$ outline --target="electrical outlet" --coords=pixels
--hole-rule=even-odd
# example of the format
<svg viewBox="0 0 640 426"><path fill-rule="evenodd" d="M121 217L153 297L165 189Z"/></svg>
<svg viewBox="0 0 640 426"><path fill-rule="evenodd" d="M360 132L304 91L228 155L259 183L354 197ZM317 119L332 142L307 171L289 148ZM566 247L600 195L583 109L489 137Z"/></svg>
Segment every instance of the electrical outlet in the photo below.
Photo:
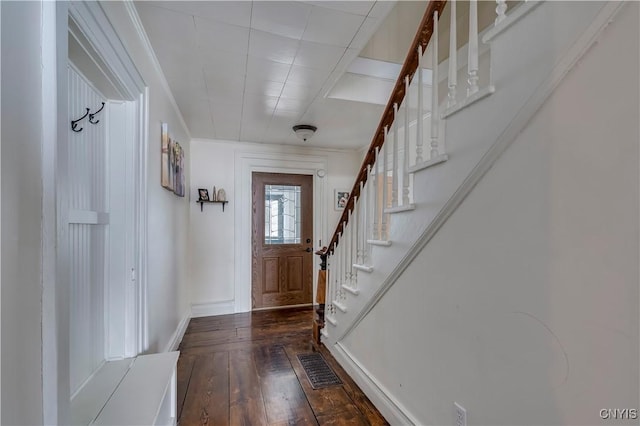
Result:
<svg viewBox="0 0 640 426"><path fill-rule="evenodd" d="M466 410L460 405L456 402L454 402L454 426L467 426L467 419Z"/></svg>

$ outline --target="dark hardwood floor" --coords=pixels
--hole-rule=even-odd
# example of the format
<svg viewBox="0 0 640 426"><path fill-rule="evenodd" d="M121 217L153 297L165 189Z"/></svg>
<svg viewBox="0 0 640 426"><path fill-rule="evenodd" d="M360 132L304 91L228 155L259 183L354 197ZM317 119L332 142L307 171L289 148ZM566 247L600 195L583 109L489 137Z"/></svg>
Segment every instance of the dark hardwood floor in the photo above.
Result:
<svg viewBox="0 0 640 426"><path fill-rule="evenodd" d="M181 354L178 363L178 421L180 426L197 425L383 425L388 424L354 382L335 361L326 348L315 349L311 342L312 308L297 308L191 319L180 347ZM296 355L319 350L342 381L342 385L313 390Z"/></svg>

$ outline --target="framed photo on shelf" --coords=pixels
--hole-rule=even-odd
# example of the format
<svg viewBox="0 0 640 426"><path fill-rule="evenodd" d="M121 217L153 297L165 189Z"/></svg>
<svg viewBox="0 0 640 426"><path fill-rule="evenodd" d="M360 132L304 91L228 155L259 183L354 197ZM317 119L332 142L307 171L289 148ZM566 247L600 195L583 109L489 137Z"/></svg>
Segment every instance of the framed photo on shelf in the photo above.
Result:
<svg viewBox="0 0 640 426"><path fill-rule="evenodd" d="M336 189L334 191L334 209L337 210L344 210L347 204L348 199L350 194L349 191Z"/></svg>
<svg viewBox="0 0 640 426"><path fill-rule="evenodd" d="M205 189L202 188L198 189L199 198L198 201L210 201L209 196L208 189Z"/></svg>

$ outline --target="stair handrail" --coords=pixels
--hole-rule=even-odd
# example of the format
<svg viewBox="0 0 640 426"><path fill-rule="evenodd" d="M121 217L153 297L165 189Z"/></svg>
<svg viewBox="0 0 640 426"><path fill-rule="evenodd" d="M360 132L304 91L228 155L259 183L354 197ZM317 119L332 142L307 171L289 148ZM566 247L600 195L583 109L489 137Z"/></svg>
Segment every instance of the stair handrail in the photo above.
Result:
<svg viewBox="0 0 640 426"><path fill-rule="evenodd" d="M418 46L422 46L422 51L425 51L433 33L434 23L433 19L434 13L438 11L438 20L446 4L447 0L431 0L428 5L406 57L396 82L371 143L365 156L344 209L326 251L332 254L338 243L338 237L342 232L349 220L349 211L354 210L356 198L360 196L360 183L366 183L368 165L374 166L376 150L381 148L384 143L384 127L390 128L394 120L394 104L401 104L405 96L405 77L408 76L410 83L419 65Z"/></svg>

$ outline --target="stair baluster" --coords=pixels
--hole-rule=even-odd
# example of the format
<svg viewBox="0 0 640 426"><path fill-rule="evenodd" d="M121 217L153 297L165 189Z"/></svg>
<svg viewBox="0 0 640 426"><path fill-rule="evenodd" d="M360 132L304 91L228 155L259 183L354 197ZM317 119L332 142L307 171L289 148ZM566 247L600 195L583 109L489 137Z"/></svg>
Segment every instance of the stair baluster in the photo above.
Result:
<svg viewBox="0 0 640 426"><path fill-rule="evenodd" d="M409 128L409 98L410 100L409 91L410 85L409 76L405 76L405 93L406 93L404 101L404 136L403 153L402 172L403 170L402 179L402 186L403 190L402 205L405 206L410 203L409 196L410 192L409 185L409 151L410 147Z"/></svg>
<svg viewBox="0 0 640 426"><path fill-rule="evenodd" d="M432 39L432 61L433 65L432 80L432 95L431 118L431 145L430 158L435 159L439 154L438 147L439 125L439 100L438 87L439 83L438 72L438 14L436 10L434 13L434 27Z"/></svg>
<svg viewBox="0 0 640 426"><path fill-rule="evenodd" d="M468 59L468 82L469 86L467 90L467 96L469 97L479 91L478 84L478 23L477 0L470 0L469 25Z"/></svg>
<svg viewBox="0 0 640 426"><path fill-rule="evenodd" d="M379 164L380 166L379 155L380 151L379 147L375 147L375 161L373 165L373 169L370 165L370 177L373 177L372 181L373 185L371 190L373 191L372 208L372 217L371 240L380 240L379 230L378 211L378 206L381 204L379 198ZM375 174L372 173L375 167Z"/></svg>
<svg viewBox="0 0 640 426"><path fill-rule="evenodd" d="M360 253L359 264L366 264L366 239L367 219L366 221L367 213L368 193L364 187L364 182L361 182L360 187L360 200L359 207L360 220L358 229L359 229L358 239L360 248Z"/></svg>
<svg viewBox="0 0 640 426"><path fill-rule="evenodd" d="M450 32L449 57L448 84L448 107L454 106L456 102L457 71L457 25L456 0L450 0L451 9Z"/></svg>
<svg viewBox="0 0 640 426"><path fill-rule="evenodd" d="M416 151L416 164L421 164L424 160L422 156L423 152L423 130L424 124L423 119L424 113L423 90L423 68L422 64L423 60L423 52L422 45L418 45L418 66L417 70L418 76L418 97L417 118L417 122L416 124L417 128Z"/></svg>
<svg viewBox="0 0 640 426"><path fill-rule="evenodd" d="M496 0L497 5L495 10L497 15L496 20L495 18L494 26L496 26L505 19L506 19L506 15L507 7L506 0Z"/></svg>
<svg viewBox="0 0 640 426"><path fill-rule="evenodd" d="M399 134L399 121L398 116L399 108L396 102L393 107L394 109L393 134L393 144L391 152L392 158L392 162L391 166L392 170L392 180L391 203L391 207L398 207L398 178Z"/></svg>
<svg viewBox="0 0 640 426"><path fill-rule="evenodd" d="M387 173L388 167L388 141L389 137L388 132L388 127L385 126L384 131L384 143L382 147L382 175L380 180L382 187L382 197L381 220L381 225L380 240L385 241L387 240L387 215L384 210L388 207L388 177Z"/></svg>

